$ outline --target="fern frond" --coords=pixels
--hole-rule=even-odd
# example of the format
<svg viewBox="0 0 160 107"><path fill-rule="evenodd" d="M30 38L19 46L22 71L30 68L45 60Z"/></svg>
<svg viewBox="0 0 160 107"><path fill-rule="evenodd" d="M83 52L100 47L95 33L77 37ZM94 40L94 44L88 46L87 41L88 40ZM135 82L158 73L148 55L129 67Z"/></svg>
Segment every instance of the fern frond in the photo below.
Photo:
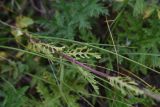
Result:
<svg viewBox="0 0 160 107"><path fill-rule="evenodd" d="M49 97L49 93L47 87L40 81L39 81L36 88L37 92L41 95L41 98L45 98Z"/></svg>
<svg viewBox="0 0 160 107"><path fill-rule="evenodd" d="M145 3L144 0L137 0L134 7L133 15L135 16L142 15L144 11L144 9L145 5L144 7Z"/></svg>
<svg viewBox="0 0 160 107"><path fill-rule="evenodd" d="M53 56L53 52L54 54L56 50L56 52L60 52L66 47L62 46L64 47L59 47L45 43L40 43L42 42L38 43L29 43L27 47L27 48L36 52L44 54L48 57L49 57L49 58Z"/></svg>
<svg viewBox="0 0 160 107"><path fill-rule="evenodd" d="M68 55L73 57L77 59L86 58L95 57L97 59L101 58L100 54L96 53L98 52L93 52L91 48L89 48L86 46L82 47L79 47L75 49L68 52L67 53Z"/></svg>
<svg viewBox="0 0 160 107"><path fill-rule="evenodd" d="M137 95L142 95L143 93L142 89L141 91L139 87L138 89L138 84L130 78L128 77L110 77L108 78L111 85L116 88L120 90L122 93L123 94L128 95L126 94Z"/></svg>
<svg viewBox="0 0 160 107"><path fill-rule="evenodd" d="M96 81L94 75L93 77L93 73L92 75L91 73L84 70L80 67L78 67L79 70L85 78L92 86L96 93L99 94L99 87L97 85L98 82Z"/></svg>

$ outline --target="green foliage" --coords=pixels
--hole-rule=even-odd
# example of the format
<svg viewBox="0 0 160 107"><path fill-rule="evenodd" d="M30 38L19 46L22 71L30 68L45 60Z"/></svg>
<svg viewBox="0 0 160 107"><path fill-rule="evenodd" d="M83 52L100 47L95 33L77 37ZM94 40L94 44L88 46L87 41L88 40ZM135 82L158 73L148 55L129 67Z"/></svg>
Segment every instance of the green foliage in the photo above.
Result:
<svg viewBox="0 0 160 107"><path fill-rule="evenodd" d="M34 42L30 42L27 47L27 49L28 49L35 52L44 54L48 57L51 58L55 56L53 55L58 53L56 52L65 53L67 55L68 55L78 60L79 59L83 59L85 58L89 59L91 57L96 57L94 58L99 59L102 57L99 54L99 53L93 51L92 48L88 48L87 46L82 47L78 47L72 46L72 48L70 49L65 48L65 46L61 47L54 46L53 44L38 42L39 43ZM67 45L66 47L68 47Z"/></svg>
<svg viewBox="0 0 160 107"><path fill-rule="evenodd" d="M62 1L57 1L53 4L53 8L55 8L55 15L52 20L46 23L43 24L46 26L44 26L48 31L48 35L54 35L54 36L66 38L73 39L74 37L75 36L81 32L81 30L90 31L92 27L92 20L89 20L103 14L107 15L107 9L103 7L103 6L100 2L99 4L99 0L82 0L84 1L78 0L73 0L69 1L61 0ZM41 24L44 22L40 21L40 25Z"/></svg>
<svg viewBox="0 0 160 107"><path fill-rule="evenodd" d="M137 0L134 7L133 14L135 16L142 15L144 11L144 7L145 3L144 0Z"/></svg>
<svg viewBox="0 0 160 107"><path fill-rule="evenodd" d="M139 77L146 78L153 79L150 75L148 68L158 70L160 66L159 50L160 40L160 33L159 29L160 23L160 10L158 1L150 0L113 0L63 0L49 1L41 0L37 1L33 0L16 1L14 0L11 2L7 1L1 2L0 9L4 10L0 14L0 23L2 24L0 27L0 48L1 46L0 55L0 106L5 107L58 107L100 106L104 104L107 104L112 107L126 107L141 104L145 106L152 106L157 104L150 98L154 98L151 96L146 96L144 89L151 91L154 96L158 89L156 88L152 91L153 86L145 85L140 88L138 83L145 82ZM103 70L105 69L109 70L108 75L112 74L112 70L117 74L122 74L124 76L115 75L104 78L99 77L84 69L83 66L74 65L74 60L78 61L100 73L107 73ZM63 55L74 58L66 61ZM124 73L122 68L128 69L128 73ZM109 34L113 33L113 40L111 40ZM107 19L109 26L106 25L105 18ZM84 44L78 41L88 42ZM126 61L127 57L131 62ZM131 73L135 80L131 78ZM108 33L108 29L112 32ZM117 52L115 54L115 47ZM28 8L29 5L32 8Z"/></svg>
<svg viewBox="0 0 160 107"><path fill-rule="evenodd" d="M97 94L99 94L99 87L97 86L98 82L96 81L94 76L89 72L86 71L79 67L78 68L79 70L85 78L92 86Z"/></svg>
<svg viewBox="0 0 160 107"><path fill-rule="evenodd" d="M94 57L97 59L100 59L101 57L99 54L93 51L91 50L93 49L86 47L88 46L83 46L85 47L78 47L73 50L70 50L65 53L77 59L85 58L88 59L91 57L89 56Z"/></svg>
<svg viewBox="0 0 160 107"><path fill-rule="evenodd" d="M26 90L27 92L28 87L24 87L19 89L16 89L12 86L9 87L6 83L6 86L3 87L5 88L4 90L3 88L5 97L4 101L2 105L2 107L14 107L12 106L20 107L26 104L27 102L27 97L25 95Z"/></svg>
<svg viewBox="0 0 160 107"><path fill-rule="evenodd" d="M119 89L122 93L126 95L126 94L129 95L142 95L143 93L143 91L142 90L138 88L138 84L130 78L129 77L125 78L121 77L110 77L109 80L111 85L116 88Z"/></svg>
<svg viewBox="0 0 160 107"><path fill-rule="evenodd" d="M134 97L136 96L130 95L128 96L124 95L119 91L114 90L114 92L110 90L109 89L107 93L108 97L109 97L113 99L113 101L112 99L109 103L109 107L111 106L116 107L130 107L131 106L132 107L132 105L141 104L143 104L143 106L150 106L154 105L154 103L151 99L147 98L143 97L145 98Z"/></svg>
<svg viewBox="0 0 160 107"><path fill-rule="evenodd" d="M158 27L160 24L158 19L146 20L147 21L138 20L134 19L129 13L125 13L126 15L124 16L125 18L126 19L122 18L122 22L119 25L123 31L124 32L119 33L119 44L129 46L134 47L136 48L130 49L122 49L120 50L122 54L127 54L131 59L135 59L136 61L141 63L150 67L159 67L159 60L160 60L158 56L152 55L153 52L155 54L159 53L159 47L158 47L160 42L158 41L160 40L159 36L160 32L158 29ZM139 70L144 71L141 73L145 73L145 75L147 71L141 67L137 66L133 64L130 64L131 69L134 70L138 71ZM131 54L133 53L137 53L137 55ZM147 23L147 25L146 26L143 24ZM146 53L151 55L145 55ZM124 22L128 22L126 23L124 25ZM129 29L126 29L127 28Z"/></svg>
<svg viewBox="0 0 160 107"><path fill-rule="evenodd" d="M54 105L58 107L63 106L63 104L69 104L67 105L72 106L79 107L79 104L76 102L79 100L79 96L77 96L78 92L79 92L82 91L87 93L87 92L84 88L84 87L86 84L85 80L84 82L83 80L81 76L80 75L77 79L76 76L77 75L75 72L75 75L71 74L74 75L69 77L71 78L68 78L68 75L70 75L70 73L74 73L71 71L70 72L66 72L64 76L64 83L56 83L55 82L54 78L51 76L54 75L48 72L43 72L46 73L42 75L43 77L47 82L45 82L39 81L37 86L36 88L38 93L40 93L42 102L40 106L44 107L44 106L48 107L52 107ZM66 87L66 85L68 86L72 86L73 89ZM59 88L61 88L60 86L61 84L63 85L62 90ZM80 90L77 92L73 92L75 91L74 90ZM66 69L70 70L67 68L66 68ZM76 94L71 94L74 93ZM75 82L72 82L73 81ZM64 90L66 91L63 91Z"/></svg>
<svg viewBox="0 0 160 107"><path fill-rule="evenodd" d="M9 74L7 73L11 74L7 76L12 76L12 79L15 80L15 81L20 79L21 75L23 75L24 72L28 71L28 66L19 61L16 62L11 60L8 60L8 64L1 64L1 66L0 66L2 70L1 69L1 73L2 75L6 73Z"/></svg>

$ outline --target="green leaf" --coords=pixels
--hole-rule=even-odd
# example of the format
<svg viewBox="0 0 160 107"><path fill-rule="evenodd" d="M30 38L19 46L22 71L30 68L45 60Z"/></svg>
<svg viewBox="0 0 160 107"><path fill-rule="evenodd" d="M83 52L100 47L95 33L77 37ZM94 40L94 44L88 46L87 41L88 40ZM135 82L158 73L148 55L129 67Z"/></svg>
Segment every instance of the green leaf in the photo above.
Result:
<svg viewBox="0 0 160 107"><path fill-rule="evenodd" d="M138 88L138 83L137 83L129 77L123 77L117 76L119 77L110 77L109 80L111 85L116 88L122 92L122 94L127 95L142 95L143 93L143 91L142 90Z"/></svg>
<svg viewBox="0 0 160 107"><path fill-rule="evenodd" d="M98 83L95 79L94 75L89 72L84 70L80 67L78 67L79 70L85 78L92 86L96 93L99 94L99 87L97 85Z"/></svg>
<svg viewBox="0 0 160 107"><path fill-rule="evenodd" d="M22 16L18 16L16 19L16 26L20 28L25 28L33 24L34 22L30 17Z"/></svg>
<svg viewBox="0 0 160 107"><path fill-rule="evenodd" d="M142 15L144 11L144 0L136 0L136 2L134 8L133 15L137 17L138 15Z"/></svg>

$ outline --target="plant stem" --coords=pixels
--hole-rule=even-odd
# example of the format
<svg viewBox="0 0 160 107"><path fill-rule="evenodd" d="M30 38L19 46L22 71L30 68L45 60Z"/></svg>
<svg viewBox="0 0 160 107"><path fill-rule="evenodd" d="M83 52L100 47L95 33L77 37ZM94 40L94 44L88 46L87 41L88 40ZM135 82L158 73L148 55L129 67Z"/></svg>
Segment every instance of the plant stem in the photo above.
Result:
<svg viewBox="0 0 160 107"><path fill-rule="evenodd" d="M69 56L65 54L61 53L60 54L61 56L70 62L71 62L78 65L83 68L90 71L91 72L102 77L108 78L109 77L110 77L108 74L98 71L86 65L85 64L78 61L76 59Z"/></svg>

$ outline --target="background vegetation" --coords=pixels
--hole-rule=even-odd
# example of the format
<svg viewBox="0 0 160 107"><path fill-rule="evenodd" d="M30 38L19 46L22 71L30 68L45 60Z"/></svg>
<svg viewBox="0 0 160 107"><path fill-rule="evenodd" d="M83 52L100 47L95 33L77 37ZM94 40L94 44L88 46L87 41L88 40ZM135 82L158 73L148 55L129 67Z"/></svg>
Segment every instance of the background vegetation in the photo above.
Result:
<svg viewBox="0 0 160 107"><path fill-rule="evenodd" d="M160 1L158 0L1 0L0 3L0 83L0 107L159 107L160 97L159 93L160 83L160 74L159 70L160 64L160 47Z"/></svg>

